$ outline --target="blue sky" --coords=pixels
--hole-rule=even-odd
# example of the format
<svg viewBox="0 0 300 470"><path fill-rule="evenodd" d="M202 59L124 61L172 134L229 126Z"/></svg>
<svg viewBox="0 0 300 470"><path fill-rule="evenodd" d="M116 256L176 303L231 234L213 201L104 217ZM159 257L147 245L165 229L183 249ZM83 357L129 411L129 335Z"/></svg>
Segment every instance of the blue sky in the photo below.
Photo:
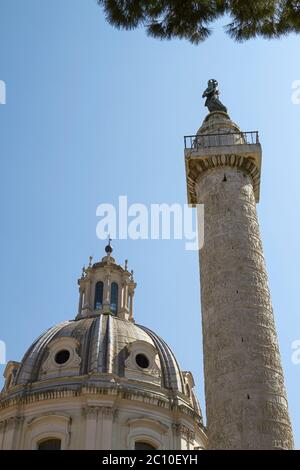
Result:
<svg viewBox="0 0 300 470"><path fill-rule="evenodd" d="M177 40L161 42L147 37L143 30L128 32L115 30L105 22L102 11L93 0L2 0L0 10L0 77L7 85L7 105L0 105L1 153L1 272L2 304L0 338L7 343L7 360L19 360L34 338L50 326L75 316L78 302L77 279L90 254L96 259L102 257L104 244L96 238L96 207L103 202L117 204L119 195L127 195L129 203L186 203L183 136L195 133L206 114L201 95L209 78L217 78L222 92L221 97L233 120L244 130L259 130L263 151L261 199L258 209L296 443L300 448L299 366L292 363L292 341L300 339L299 316L299 184L298 167L300 106L291 103L292 81L300 79L299 54L299 37L290 36L279 41L254 40L238 45L223 33L224 19L218 22L210 39L198 46ZM137 283L135 310L136 321L156 331L170 344L184 370L191 370L195 376L199 398L204 409L198 258L197 253L185 251L183 240L114 241L114 254L120 263L129 258L129 267L134 269Z"/></svg>

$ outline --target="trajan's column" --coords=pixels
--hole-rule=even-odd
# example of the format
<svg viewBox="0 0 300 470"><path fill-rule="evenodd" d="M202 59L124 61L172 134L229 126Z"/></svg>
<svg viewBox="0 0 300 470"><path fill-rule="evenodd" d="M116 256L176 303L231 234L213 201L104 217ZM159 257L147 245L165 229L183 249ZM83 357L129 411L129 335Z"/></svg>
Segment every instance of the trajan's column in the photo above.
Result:
<svg viewBox="0 0 300 470"><path fill-rule="evenodd" d="M293 449L293 439L280 356L256 209L259 198L261 160L261 149L257 132L243 132L231 120L224 105L219 101L217 82L211 79L203 95L210 113L206 117L196 136L185 137L185 154L188 200L191 205L204 204L204 243L200 251L200 273L206 407L209 449Z"/></svg>

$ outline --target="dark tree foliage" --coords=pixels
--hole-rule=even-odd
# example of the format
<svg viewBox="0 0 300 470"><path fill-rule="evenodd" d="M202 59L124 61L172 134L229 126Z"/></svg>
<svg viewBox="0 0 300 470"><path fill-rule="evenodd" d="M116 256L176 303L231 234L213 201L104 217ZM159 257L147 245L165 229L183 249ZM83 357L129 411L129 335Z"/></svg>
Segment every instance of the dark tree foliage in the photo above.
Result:
<svg viewBox="0 0 300 470"><path fill-rule="evenodd" d="M277 38L292 32L298 33L300 29L300 1L290 0L194 0L96 0L99 4L103 6L108 22L118 28L133 29L143 25L149 35L161 39L184 38L195 44L205 40L209 35L211 31L209 27L215 20L223 15L229 16L232 20L225 28L228 34L237 41L241 41L260 36L267 38Z"/></svg>

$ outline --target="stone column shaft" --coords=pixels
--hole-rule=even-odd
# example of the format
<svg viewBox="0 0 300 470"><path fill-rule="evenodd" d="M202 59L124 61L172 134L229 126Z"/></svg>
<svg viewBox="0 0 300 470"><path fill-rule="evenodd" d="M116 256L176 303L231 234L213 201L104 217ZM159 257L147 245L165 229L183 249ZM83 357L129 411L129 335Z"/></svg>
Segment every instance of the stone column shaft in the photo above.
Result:
<svg viewBox="0 0 300 470"><path fill-rule="evenodd" d="M191 205L204 204L204 243L200 251L201 300L206 408L209 448L214 449L292 449L293 440L281 363L256 209L260 191L261 151L257 132L243 133L226 113L217 111L209 114L185 151L188 200Z"/></svg>
<svg viewBox="0 0 300 470"><path fill-rule="evenodd" d="M251 178L238 168L224 167L206 172L199 180L196 186L198 202L204 203L204 244L200 252L201 295L207 420L210 449L291 449L293 443L279 350L257 217L255 200Z"/></svg>

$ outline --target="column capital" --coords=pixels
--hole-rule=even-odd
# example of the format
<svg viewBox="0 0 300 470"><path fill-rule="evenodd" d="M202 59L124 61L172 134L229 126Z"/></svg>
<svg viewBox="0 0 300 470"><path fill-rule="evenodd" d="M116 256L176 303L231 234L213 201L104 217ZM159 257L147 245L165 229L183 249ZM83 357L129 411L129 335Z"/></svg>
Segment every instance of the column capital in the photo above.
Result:
<svg viewBox="0 0 300 470"><path fill-rule="evenodd" d="M185 137L185 160L187 187L188 202L192 207L199 203L197 196L195 187L198 180L208 171L222 167L234 167L249 175L252 180L256 202L259 202L262 149L259 140L257 131L244 132L240 130L238 126L230 120L229 116L221 112L216 112L208 114L196 135Z"/></svg>

